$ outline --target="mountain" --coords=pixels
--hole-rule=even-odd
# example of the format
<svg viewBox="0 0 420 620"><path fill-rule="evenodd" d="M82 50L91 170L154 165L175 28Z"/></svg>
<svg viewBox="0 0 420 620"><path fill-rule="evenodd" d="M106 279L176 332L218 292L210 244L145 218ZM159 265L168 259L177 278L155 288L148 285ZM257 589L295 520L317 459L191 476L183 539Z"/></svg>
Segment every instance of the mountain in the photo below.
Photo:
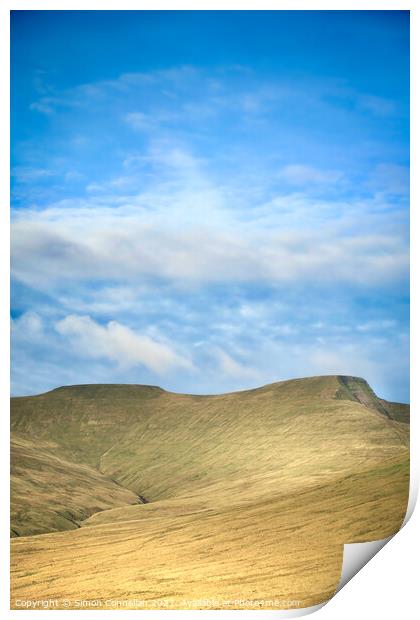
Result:
<svg viewBox="0 0 420 620"><path fill-rule="evenodd" d="M138 598L137 608L151 608L164 598L166 608L183 608L186 599L196 601L192 608L209 608L201 599L213 599L210 608L234 608L239 594L249 601L280 599L280 608L292 599L304 607L327 599L335 591L341 573L342 543L381 539L398 530L405 515L408 491L409 435L408 406L379 399L364 380L356 377L326 376L286 381L247 391L213 396L198 396L169 393L157 387L128 385L87 385L63 387L39 396L12 398L12 535L12 596L31 598Z"/></svg>

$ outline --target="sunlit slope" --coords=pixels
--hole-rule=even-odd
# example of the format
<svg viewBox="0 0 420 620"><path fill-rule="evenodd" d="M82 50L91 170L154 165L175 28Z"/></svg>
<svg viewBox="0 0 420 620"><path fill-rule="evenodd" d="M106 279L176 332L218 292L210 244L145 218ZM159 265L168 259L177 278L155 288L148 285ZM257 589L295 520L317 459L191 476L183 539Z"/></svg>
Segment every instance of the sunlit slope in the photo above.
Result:
<svg viewBox="0 0 420 620"><path fill-rule="evenodd" d="M46 442L29 440L13 435L11 445L11 523L12 535L25 535L77 528L82 521L92 514L112 507L136 503L140 501L134 493L120 486L89 466L76 464L58 457L51 453L52 446Z"/></svg>
<svg viewBox="0 0 420 620"><path fill-rule="evenodd" d="M407 442L406 425L397 423L385 414L383 406L363 380L346 378L352 386L345 385L342 378L333 376L294 380L270 385L259 389L218 396L192 396L169 393L157 388L142 386L77 386L58 389L40 396L12 399L12 428L26 437L57 442L60 456L97 467L103 473L151 501L177 495L214 484L236 484L242 481L258 486L260 477L272 479L276 488L288 489L292 483L311 484L342 472L368 468L383 459L398 453Z"/></svg>
<svg viewBox="0 0 420 620"><path fill-rule="evenodd" d="M157 400L164 392L159 388L144 386L118 385L80 385L58 388L47 393L28 397L11 398L11 429L22 435L56 442L58 453L78 462L84 462L94 466L98 465L101 455L129 432L132 425L155 409Z"/></svg>
<svg viewBox="0 0 420 620"><path fill-rule="evenodd" d="M337 586L341 570L342 543L380 539L398 531L405 514L408 492L408 407L378 399L364 380L352 377L325 376L288 381L238 393L215 396L186 396L144 386L78 386L61 388L44 395L12 400L12 427L23 437L49 442L49 449L67 460L82 462L147 500L147 504L101 509L83 522L80 530L13 539L12 546L12 597L88 599L123 598L145 600L136 607L153 609L161 599L168 608L184 608L186 598L194 608L242 608L228 601L241 597L270 609L262 600L299 601L302 607L328 599ZM209 603L191 603L191 599L218 599Z"/></svg>
<svg viewBox="0 0 420 620"><path fill-rule="evenodd" d="M326 600L332 596L340 580L343 543L382 539L398 530L405 515L408 483L408 462L390 461L376 469L306 490L297 489L287 495L275 495L262 501L232 507L229 503L213 502L213 495L159 501L155 503L110 510L95 515L85 522L85 527L76 531L14 539L12 547L12 607L16 598L27 599L47 598L91 601L94 606L107 607L105 600L137 600L135 608L152 609L217 608L272 608L274 600L277 608L306 607Z"/></svg>
<svg viewBox="0 0 420 620"><path fill-rule="evenodd" d="M158 410L140 417L130 433L103 454L100 460L100 470L152 501L219 486L229 489L230 501L235 501L240 494L246 502L251 496L289 490L295 485L312 485L344 473L368 469L387 458L402 453L407 442L406 427L385 416L382 411L354 400L346 400L348 395L336 377L323 377L283 382L252 391L210 397L185 396L162 393L158 401Z"/></svg>

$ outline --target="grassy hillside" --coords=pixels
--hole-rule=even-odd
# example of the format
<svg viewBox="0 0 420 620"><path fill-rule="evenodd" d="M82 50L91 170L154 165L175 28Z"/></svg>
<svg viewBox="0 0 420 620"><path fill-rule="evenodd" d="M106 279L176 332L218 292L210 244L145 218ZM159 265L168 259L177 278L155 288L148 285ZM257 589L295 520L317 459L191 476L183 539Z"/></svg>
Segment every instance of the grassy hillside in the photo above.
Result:
<svg viewBox="0 0 420 620"><path fill-rule="evenodd" d="M96 467L102 454L122 437L129 432L132 425L150 409L150 401L155 401L165 392L159 388L144 386L116 385L80 385L59 388L37 396L11 398L11 426L13 431L21 435L56 442L57 452L71 460L81 461Z"/></svg>
<svg viewBox="0 0 420 620"><path fill-rule="evenodd" d="M81 522L93 514L116 506L139 503L140 499L132 492L120 486L89 466L76 464L58 457L51 453L51 449L58 447L45 442L33 441L13 435L11 443L11 531L13 536L19 536L79 528Z"/></svg>
<svg viewBox="0 0 420 620"><path fill-rule="evenodd" d="M110 494L119 507L102 506L75 531L19 538L12 541L12 597L89 599L124 598L145 600L136 607L155 608L161 599L168 608L194 607L242 608L231 601L242 597L262 608L271 608L265 601L276 599L285 608L288 600L299 600L302 607L326 600L335 590L340 576L342 543L380 539L398 530L405 514L408 490L408 431L406 407L378 399L366 382L359 378L328 376L288 381L242 392L217 396L195 396L172 394L155 387L110 385L65 387L40 396L12 399L12 428L21 441L48 442L48 457L81 464L108 484L117 484L118 491L131 493L124 506L122 496ZM20 484L27 483L29 467L18 457ZM42 484L39 492L49 511L53 503ZM38 522L49 529L49 514L36 513ZM73 491L60 499L60 509L75 498ZM98 490L96 484L84 477L80 487ZM149 503L129 506L140 495ZM48 481L51 459L43 472ZM218 599L207 604L191 599ZM32 517L29 513L26 526L32 528ZM70 465L68 476L75 479Z"/></svg>
<svg viewBox="0 0 420 620"><path fill-rule="evenodd" d="M409 407L405 404L398 403L386 401L381 399L379 399L381 403L387 411L390 417L395 420L409 425L410 418L410 414Z"/></svg>

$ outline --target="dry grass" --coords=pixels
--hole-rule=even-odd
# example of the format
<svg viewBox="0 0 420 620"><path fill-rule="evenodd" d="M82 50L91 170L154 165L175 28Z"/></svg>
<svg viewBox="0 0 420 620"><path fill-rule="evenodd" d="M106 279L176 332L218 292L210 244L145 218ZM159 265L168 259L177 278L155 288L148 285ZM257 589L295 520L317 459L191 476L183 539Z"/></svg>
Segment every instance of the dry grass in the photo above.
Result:
<svg viewBox="0 0 420 620"><path fill-rule="evenodd" d="M93 514L117 506L139 503L139 498L131 491L120 486L96 470L86 465L73 463L58 457L51 453L51 449L57 449L56 445L38 441L33 441L14 435L11 441L11 536L22 536L78 528L80 523Z"/></svg>
<svg viewBox="0 0 420 620"><path fill-rule="evenodd" d="M364 382L333 377L318 377L280 383L251 391L212 397L183 396L138 386L93 386L66 388L38 397L16 400L11 422L16 432L65 447L66 458L82 460L137 494L143 495L152 503L103 510L88 518L79 530L13 539L12 544L12 600L45 598L97 601L138 599L135 608L253 608L288 607L291 600L305 607L328 599L337 587L341 572L343 543L382 539L398 530L405 515L408 490L408 425L393 419L395 409L378 400ZM400 420L404 409L397 408Z"/></svg>

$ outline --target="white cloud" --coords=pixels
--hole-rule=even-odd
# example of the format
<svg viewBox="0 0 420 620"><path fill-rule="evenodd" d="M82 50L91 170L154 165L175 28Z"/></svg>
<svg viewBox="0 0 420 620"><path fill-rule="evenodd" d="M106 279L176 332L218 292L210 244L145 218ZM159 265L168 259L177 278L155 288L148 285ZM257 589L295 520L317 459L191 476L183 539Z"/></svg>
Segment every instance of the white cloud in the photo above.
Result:
<svg viewBox="0 0 420 620"><path fill-rule="evenodd" d="M39 314L33 311L27 311L15 319L12 319L11 326L14 337L25 339L37 338L42 335L43 329L43 322Z"/></svg>
<svg viewBox="0 0 420 620"><path fill-rule="evenodd" d="M17 280L36 290L17 294L44 317L27 313L14 322L21 385L39 375L42 386L60 382L149 381L149 372L168 372L163 385L174 390L234 389L291 376L335 372L369 375L388 364L387 380L397 382L402 375L400 345L392 351L378 340L386 328L388 340L397 342L400 327L375 323L384 310L366 312L351 301L357 297L379 305L391 295L396 299L406 279L408 262L407 210L401 208L402 198L408 194L408 169L391 163L404 145L380 138L380 117L393 114L393 103L358 93L337 80L278 82L241 66L209 70L183 67L165 71L123 74L116 79L80 85L63 92L41 91L31 109L61 118L63 134L45 133L54 148L45 150L36 135L28 143L27 154L14 171L19 181L12 234L13 272ZM194 349L194 374L186 352ZM54 330L52 320L68 315Z"/></svg>
<svg viewBox="0 0 420 620"><path fill-rule="evenodd" d="M132 112L125 115L124 119L130 127L138 131L149 131L155 128L156 124L154 118L142 112Z"/></svg>
<svg viewBox="0 0 420 620"><path fill-rule="evenodd" d="M383 319L385 320L370 321L356 325L356 329L361 332L367 332L379 330L388 330L397 327L397 322L394 320Z"/></svg>
<svg viewBox="0 0 420 620"><path fill-rule="evenodd" d="M235 379L244 380L256 381L261 378L261 374L256 369L248 367L234 359L228 354L220 348L216 348L216 353L219 361L220 369L224 376Z"/></svg>
<svg viewBox="0 0 420 620"><path fill-rule="evenodd" d="M410 170L408 166L381 163L377 165L370 174L366 184L367 188L377 193L387 195L392 195L409 197L410 181Z"/></svg>
<svg viewBox="0 0 420 620"><path fill-rule="evenodd" d="M321 341L314 347L309 349L307 353L307 361L302 363L307 375L330 374L338 375L360 376L366 378L376 378L378 373L378 361L370 356L370 351L366 351L367 347L357 342L346 344L340 347L331 347L331 343Z"/></svg>
<svg viewBox="0 0 420 620"><path fill-rule="evenodd" d="M110 321L104 326L99 324L88 316L68 315L67 317L57 322L55 328L62 335L67 337L77 351L85 356L98 359L107 359L117 363L120 367L129 368L141 364L160 375L177 368L193 369L192 363L186 358L180 355L167 343L159 342L146 335L140 334L116 321Z"/></svg>
<svg viewBox="0 0 420 620"><path fill-rule="evenodd" d="M42 289L70 280L79 281L112 279L119 284L137 284L157 278L181 286L194 286L235 281L242 283L261 281L267 284L318 282L337 282L380 285L403 278L408 266L407 246L401 222L391 227L389 211L384 215L380 203L316 200L301 192L275 196L259 205L236 185L219 185L207 174L207 162L175 144L158 141L138 160L137 154L131 155L130 166L152 166L149 184L136 192L135 184L144 182L145 175L139 170L132 170L129 175L119 175L101 184L90 184L91 196L85 199L61 201L42 210L15 211L12 235L13 273L19 280ZM309 167L299 167L299 174L314 179L326 174ZM129 187L128 196L120 193Z"/></svg>
<svg viewBox="0 0 420 620"><path fill-rule="evenodd" d="M55 101L51 100L47 97L43 97L41 100L34 102L30 104L30 109L46 115L48 116L54 114L55 110Z"/></svg>
<svg viewBox="0 0 420 620"><path fill-rule="evenodd" d="M320 184L332 184L336 183L342 179L343 175L340 171L334 170L325 170L306 165L296 164L291 164L282 168L278 175L289 183L295 185Z"/></svg>
<svg viewBox="0 0 420 620"><path fill-rule="evenodd" d="M68 280L83 281L89 279L112 279L122 282L159 278L180 285L197 285L215 282L247 282L262 281L269 283L317 281L315 282L342 282L360 284L382 284L403 278L408 266L408 254L405 240L396 234L365 231L361 230L350 236L345 229L330 237L328 230L300 231L265 230L248 223L216 220L201 227L192 207L180 204L178 214L175 206L173 213L175 219L168 224L165 220L163 210L154 214L140 207L59 209L55 208L37 212L27 211L16 217L12 235L13 273L21 281L38 287ZM211 212L211 198L208 207Z"/></svg>
<svg viewBox="0 0 420 620"><path fill-rule="evenodd" d="M18 182L23 183L29 183L54 176L56 174L51 170L43 168L28 167L22 166L17 166L11 170L11 174Z"/></svg>

